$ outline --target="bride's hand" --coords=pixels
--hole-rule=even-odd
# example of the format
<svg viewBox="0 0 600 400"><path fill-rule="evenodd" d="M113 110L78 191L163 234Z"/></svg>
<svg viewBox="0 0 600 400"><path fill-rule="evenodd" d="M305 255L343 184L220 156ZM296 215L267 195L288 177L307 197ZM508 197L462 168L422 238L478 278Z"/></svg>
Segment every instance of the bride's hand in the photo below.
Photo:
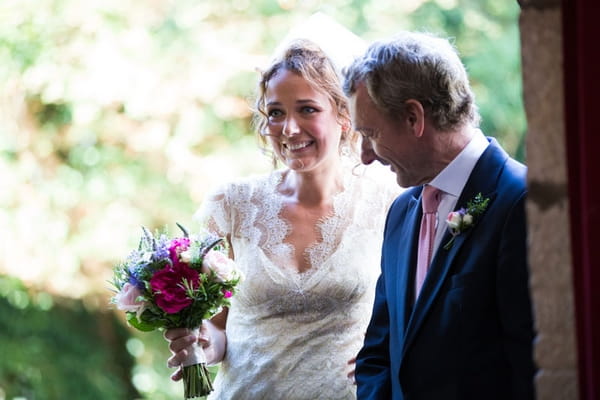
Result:
<svg viewBox="0 0 600 400"><path fill-rule="evenodd" d="M355 371L356 357L350 359L347 364L348 365L350 366L350 370L347 374L348 379L350 379L353 384L356 385L355 375Z"/></svg>
<svg viewBox="0 0 600 400"><path fill-rule="evenodd" d="M169 349L173 355L166 361L169 368L174 368L179 367L178 370L171 375L172 380L177 381L182 378L182 371L181 366L190 353L189 347L199 339L193 334L192 330L184 328L167 329L164 336L169 343Z"/></svg>
<svg viewBox="0 0 600 400"><path fill-rule="evenodd" d="M226 338L225 331L219 328L210 320L205 320L202 325L198 339L204 351L206 359L206 365L213 365L222 361L225 355L226 347Z"/></svg>
<svg viewBox="0 0 600 400"><path fill-rule="evenodd" d="M176 381L182 378L181 366L185 364L187 358L193 350L189 347L197 341L201 345L204 351L206 365L212 365L222 361L226 348L226 339L225 332L217 327L210 320L205 320L202 324L198 337L189 329L180 328L166 330L164 337L169 343L169 349L173 355L167 360L167 365L172 368L179 367L177 371L171 375L171 378Z"/></svg>

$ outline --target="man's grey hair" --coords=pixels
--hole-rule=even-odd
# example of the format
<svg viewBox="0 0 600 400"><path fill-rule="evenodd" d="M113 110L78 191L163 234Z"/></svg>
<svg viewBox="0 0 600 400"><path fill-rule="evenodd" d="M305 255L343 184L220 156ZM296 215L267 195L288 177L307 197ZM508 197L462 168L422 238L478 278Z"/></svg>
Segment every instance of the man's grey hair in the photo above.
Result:
<svg viewBox="0 0 600 400"><path fill-rule="evenodd" d="M467 124L478 126L480 117L465 68L459 57L456 49L448 40L427 33L403 32L387 40L378 41L371 44L364 55L355 60L344 72L344 91L347 96L352 96L360 84L364 83L370 97L378 109L393 119L404 116L405 102L410 99L418 100L422 105L426 116L438 130L445 131L453 130Z"/></svg>

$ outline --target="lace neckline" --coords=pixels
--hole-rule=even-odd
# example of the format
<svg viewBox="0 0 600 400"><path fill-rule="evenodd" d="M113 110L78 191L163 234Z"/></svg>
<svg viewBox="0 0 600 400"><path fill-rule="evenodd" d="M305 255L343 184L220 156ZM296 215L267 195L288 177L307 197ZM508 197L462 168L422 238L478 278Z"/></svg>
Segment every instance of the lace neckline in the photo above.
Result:
<svg viewBox="0 0 600 400"><path fill-rule="evenodd" d="M343 189L333 196L333 209L331 213L318 219L316 228L322 238L310 244L303 252L310 266L307 270L302 271L290 266L289 260L293 259L296 249L292 244L285 241L291 230L291 223L281 216L284 204L284 198L277 190L285 175L287 170L278 170L273 173L268 186L271 193L266 197L272 200L268 209L266 225L276 227L269 234L263 247L267 252L267 256L274 265L282 266L283 272L290 274L300 281L307 281L321 270L325 270L328 262L333 255L342 237L342 233L347 227L352 218L348 218L348 214L351 197L351 189L352 183L350 174L344 174L343 181ZM282 257L283 262L276 262L277 257Z"/></svg>

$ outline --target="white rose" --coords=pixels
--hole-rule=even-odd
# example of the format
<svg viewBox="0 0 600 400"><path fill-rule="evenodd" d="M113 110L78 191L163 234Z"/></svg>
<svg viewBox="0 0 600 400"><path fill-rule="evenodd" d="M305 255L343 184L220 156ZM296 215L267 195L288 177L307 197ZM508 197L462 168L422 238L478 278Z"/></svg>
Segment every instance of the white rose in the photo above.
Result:
<svg viewBox="0 0 600 400"><path fill-rule="evenodd" d="M191 262L192 256L191 251L189 250L187 250L180 253L179 256L181 262L188 264Z"/></svg>
<svg viewBox="0 0 600 400"><path fill-rule="evenodd" d="M473 221L473 216L470 214L465 214L463 217L463 222L465 226L469 226L472 225Z"/></svg>
<svg viewBox="0 0 600 400"><path fill-rule="evenodd" d="M204 273L208 273L212 270L217 275L217 279L222 282L231 280L236 277L235 262L219 251L211 250L204 256L201 271Z"/></svg>

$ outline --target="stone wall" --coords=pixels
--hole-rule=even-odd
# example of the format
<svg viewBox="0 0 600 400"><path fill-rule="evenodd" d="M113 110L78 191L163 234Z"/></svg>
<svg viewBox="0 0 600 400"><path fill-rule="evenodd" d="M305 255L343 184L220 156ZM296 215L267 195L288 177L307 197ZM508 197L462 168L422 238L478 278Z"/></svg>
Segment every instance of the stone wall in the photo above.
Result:
<svg viewBox="0 0 600 400"><path fill-rule="evenodd" d="M572 275L566 164L564 115L562 39L560 1L523 1L519 2L521 6L520 29L521 35L524 101L528 124L526 145L527 153L529 194L527 208L529 232L529 258L531 269L531 284L537 333L535 348L535 357L539 370L536 380L537 400L569 400L578 398L577 360Z"/></svg>

